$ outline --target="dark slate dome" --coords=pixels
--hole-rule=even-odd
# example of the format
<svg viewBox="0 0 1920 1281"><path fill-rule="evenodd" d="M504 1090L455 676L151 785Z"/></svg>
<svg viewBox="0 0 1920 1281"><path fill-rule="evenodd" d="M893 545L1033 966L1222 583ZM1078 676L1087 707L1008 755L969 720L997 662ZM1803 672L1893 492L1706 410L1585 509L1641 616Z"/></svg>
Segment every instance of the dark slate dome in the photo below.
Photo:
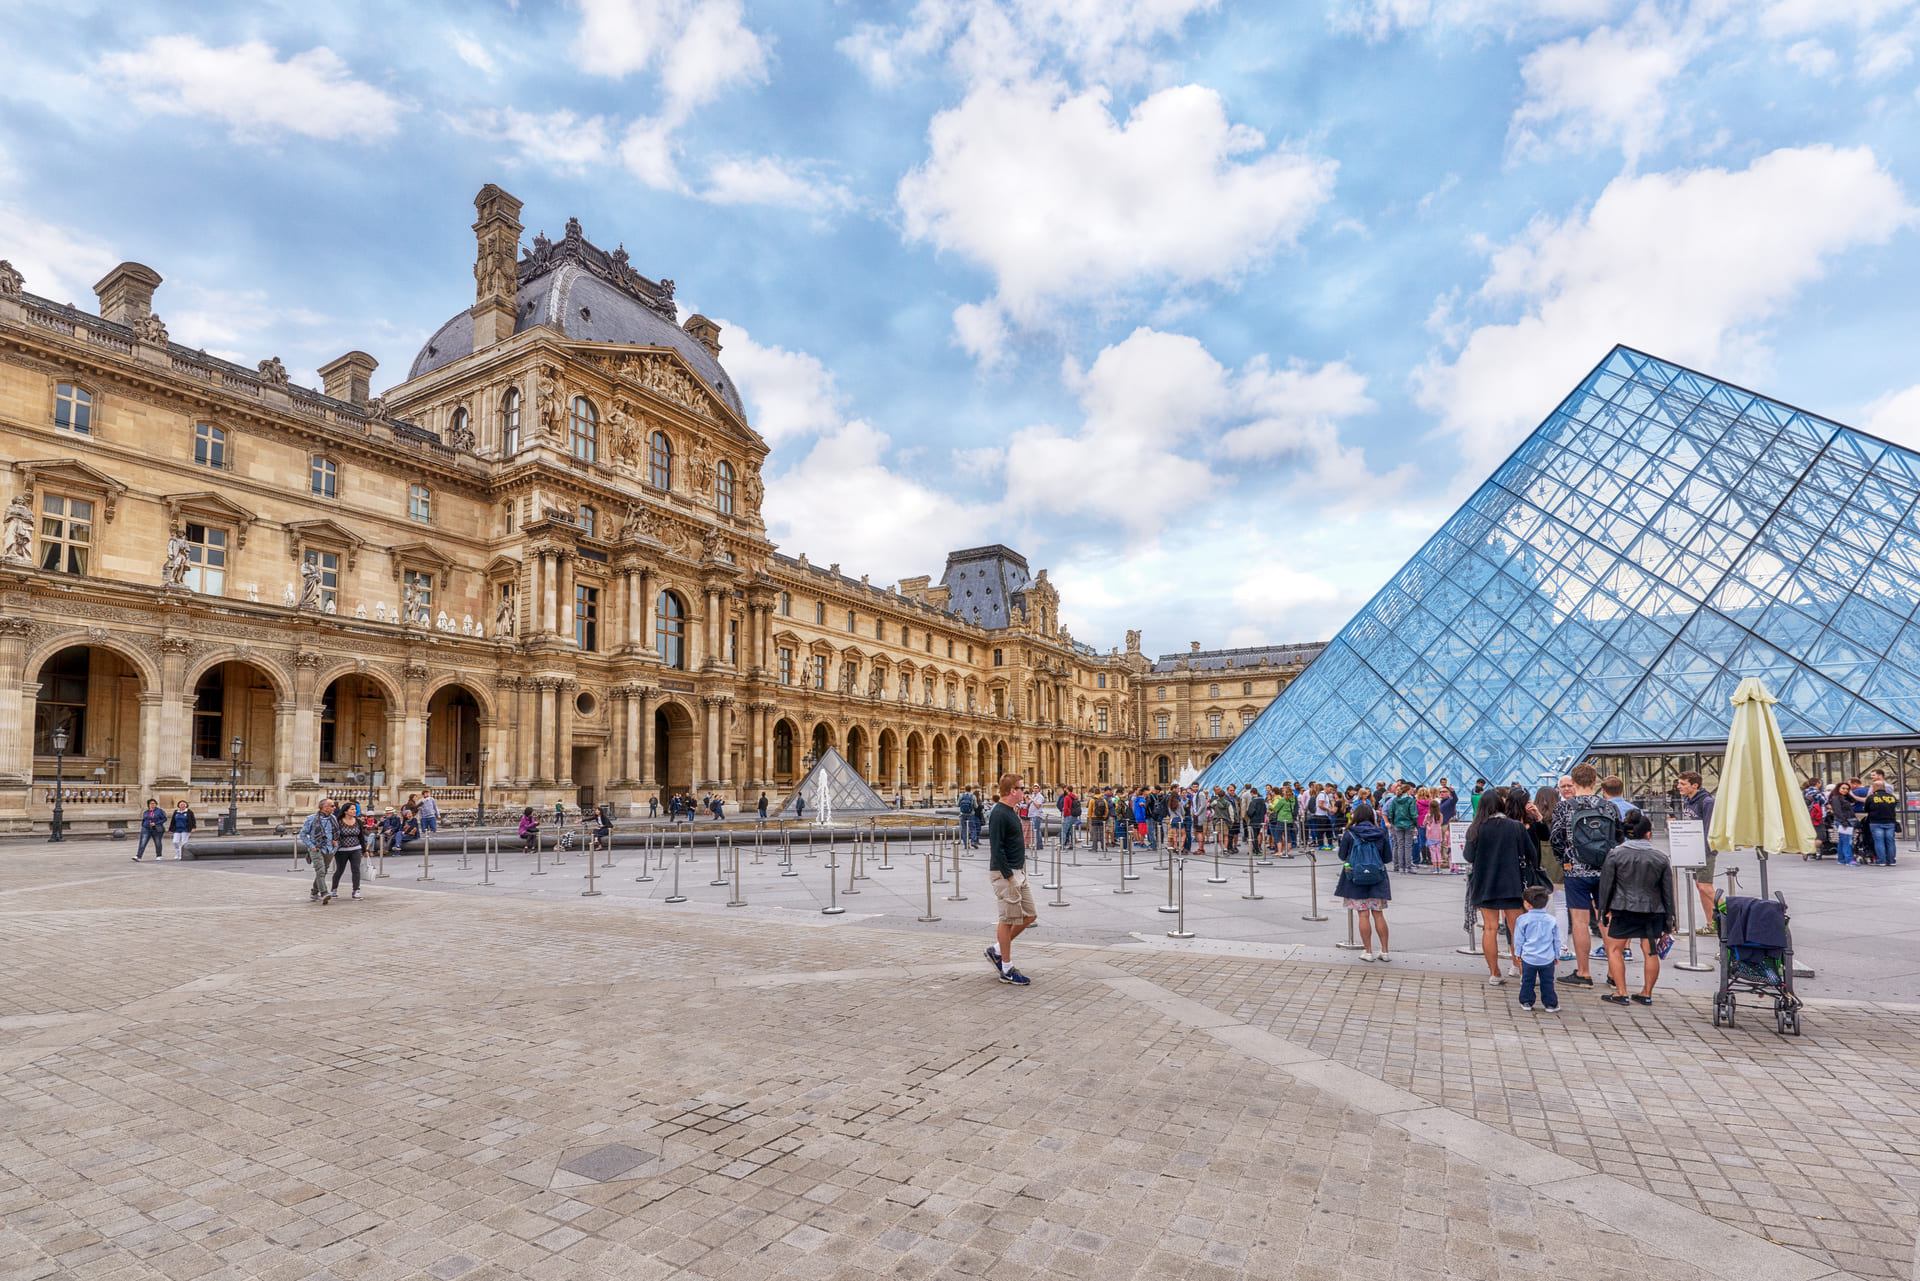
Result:
<svg viewBox="0 0 1920 1281"><path fill-rule="evenodd" d="M677 324L672 280L651 281L629 267L623 246L610 254L583 240L577 220L569 219L566 238L555 244L539 234L517 265L518 310L513 332L543 325L574 340L673 348L743 421L746 415L736 387L713 353L702 342ZM463 309L437 330L413 361L407 378L416 379L473 352L472 316Z"/></svg>

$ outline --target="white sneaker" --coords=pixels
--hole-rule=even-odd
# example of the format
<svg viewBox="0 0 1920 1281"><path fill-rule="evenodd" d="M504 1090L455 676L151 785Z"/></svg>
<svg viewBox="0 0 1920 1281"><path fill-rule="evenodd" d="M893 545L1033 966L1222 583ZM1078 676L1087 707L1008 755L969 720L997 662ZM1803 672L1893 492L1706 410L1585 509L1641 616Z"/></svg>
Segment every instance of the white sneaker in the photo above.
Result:
<svg viewBox="0 0 1920 1281"><path fill-rule="evenodd" d="M1505 982L1504 977L1489 977L1486 981L1487 986L1503 986Z"/></svg>
<svg viewBox="0 0 1920 1281"><path fill-rule="evenodd" d="M358 900L362 897L360 891L354 890L351 894L351 898L354 900Z"/></svg>
<svg viewBox="0 0 1920 1281"><path fill-rule="evenodd" d="M1370 951L1363 951L1360 955L1359 959L1364 962L1374 962L1376 958L1374 953Z"/></svg>
<svg viewBox="0 0 1920 1281"><path fill-rule="evenodd" d="M1386 963L1390 961L1390 954L1384 949L1377 954L1376 960L1382 963Z"/></svg>

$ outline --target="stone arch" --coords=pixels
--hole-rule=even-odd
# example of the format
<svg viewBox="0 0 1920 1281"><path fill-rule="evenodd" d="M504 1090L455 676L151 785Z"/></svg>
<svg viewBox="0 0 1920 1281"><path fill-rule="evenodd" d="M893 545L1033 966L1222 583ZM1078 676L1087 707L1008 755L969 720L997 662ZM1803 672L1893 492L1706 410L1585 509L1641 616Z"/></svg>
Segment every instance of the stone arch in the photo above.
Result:
<svg viewBox="0 0 1920 1281"><path fill-rule="evenodd" d="M404 707L404 687L399 677L390 670L371 663L363 664L358 660L344 660L321 669L316 678L315 689L316 697L322 696L329 686L346 676L359 675L374 685L394 708Z"/></svg>
<svg viewBox="0 0 1920 1281"><path fill-rule="evenodd" d="M1014 757L1007 742L1001 740L994 745L993 759L995 764L990 783L997 784L998 779L1013 769Z"/></svg>
<svg viewBox="0 0 1920 1281"><path fill-rule="evenodd" d="M653 757L656 781L662 796L692 793L695 781L700 719L682 698L670 695L661 699L653 711L652 724L649 728L654 737Z"/></svg>
<svg viewBox="0 0 1920 1281"><path fill-rule="evenodd" d="M72 790L92 783L118 787L136 782L152 770L143 770L143 725L151 725L142 708L148 688L135 661L116 646L92 643L83 635L38 656L37 664L27 669L28 688L37 686L30 708L30 781L60 782L70 803L108 800L107 792L76 793ZM44 805L50 813L54 788L31 794L36 811ZM55 734L65 730L62 749L55 751ZM128 792L121 804L136 805L139 799Z"/></svg>
<svg viewBox="0 0 1920 1281"><path fill-rule="evenodd" d="M964 786L972 781L972 770L973 756L969 740L963 735L955 739L952 782L957 786ZM936 756L940 753L944 745L940 739L936 739Z"/></svg>
<svg viewBox="0 0 1920 1281"><path fill-rule="evenodd" d="M848 728L846 736L846 748L843 754L858 775L872 784L873 778L868 757L871 751L872 736L864 726L856 723Z"/></svg>
<svg viewBox="0 0 1920 1281"><path fill-rule="evenodd" d="M918 788L928 781L925 746L921 733L916 730L908 732L905 740L903 765L909 785Z"/></svg>
<svg viewBox="0 0 1920 1281"><path fill-rule="evenodd" d="M30 680L49 659L64 649L79 646L102 649L111 652L128 664L140 678L144 690L158 692L162 686L162 677L152 655L139 648L134 637L108 632L75 628L63 631L41 642L28 654L23 668Z"/></svg>
<svg viewBox="0 0 1920 1281"><path fill-rule="evenodd" d="M839 740L837 731L831 722L823 719L814 725L808 736L808 749L817 760L827 748L839 749Z"/></svg>
<svg viewBox="0 0 1920 1281"><path fill-rule="evenodd" d="M191 668L185 683L191 704L187 729L187 759L192 778L223 785L237 774L242 787L257 787L272 784L278 773L278 717L276 705L291 697L284 671L229 649ZM241 741L240 766L236 772L230 743L237 737Z"/></svg>
<svg viewBox="0 0 1920 1281"><path fill-rule="evenodd" d="M187 689L192 690L210 669L225 663L237 663L253 668L267 677L277 699L292 699L293 693L292 684L286 672L274 661L258 650L250 649L244 652L237 646L224 646L217 650L196 656L190 660L183 682Z"/></svg>
<svg viewBox="0 0 1920 1281"><path fill-rule="evenodd" d="M479 776L479 752L485 740L481 727L483 720L491 720L487 702L471 683L454 678L440 681L424 696L423 763L426 775L445 778L447 786L476 786Z"/></svg>
<svg viewBox="0 0 1920 1281"><path fill-rule="evenodd" d="M801 754L801 743L799 731L791 719L783 716L776 721L773 732L773 743L774 755L771 763L773 777L784 782L797 780L799 774L798 761Z"/></svg>
<svg viewBox="0 0 1920 1281"><path fill-rule="evenodd" d="M897 734L890 728L882 728L876 737L874 751L874 781L883 786L897 782L901 763Z"/></svg>
<svg viewBox="0 0 1920 1281"><path fill-rule="evenodd" d="M434 697L449 686L462 686L479 707L481 716L491 720L499 714L489 682L484 683L475 675L456 672L446 672L431 678L422 688L422 706L430 706Z"/></svg>

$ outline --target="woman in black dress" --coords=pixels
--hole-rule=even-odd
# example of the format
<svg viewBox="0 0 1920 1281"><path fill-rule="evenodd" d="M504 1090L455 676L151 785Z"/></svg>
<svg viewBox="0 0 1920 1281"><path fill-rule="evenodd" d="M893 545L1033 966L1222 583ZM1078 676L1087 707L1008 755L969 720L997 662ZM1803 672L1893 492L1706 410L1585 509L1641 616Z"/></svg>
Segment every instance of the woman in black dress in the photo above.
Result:
<svg viewBox="0 0 1920 1281"><path fill-rule="evenodd" d="M1499 928L1504 920L1510 935L1524 906L1522 898L1527 880L1527 866L1534 861L1534 847L1525 816L1529 803L1524 791L1510 794L1509 789L1495 788L1482 797L1477 816L1467 834L1463 853L1470 866L1467 889L1468 902L1481 914L1483 951L1489 971L1488 985L1499 986L1506 982L1499 965ZM1517 809L1519 817L1510 816Z"/></svg>

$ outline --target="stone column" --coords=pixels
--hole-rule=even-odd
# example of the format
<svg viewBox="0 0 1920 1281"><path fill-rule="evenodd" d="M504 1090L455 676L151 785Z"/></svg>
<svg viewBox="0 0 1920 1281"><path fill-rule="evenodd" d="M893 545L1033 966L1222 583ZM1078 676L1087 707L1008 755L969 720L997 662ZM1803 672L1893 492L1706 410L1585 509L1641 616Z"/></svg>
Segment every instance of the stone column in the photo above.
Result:
<svg viewBox="0 0 1920 1281"><path fill-rule="evenodd" d="M381 754L375 766L383 772L386 780L384 795L376 792L376 805L383 801L397 805L405 800L402 793L401 770L408 718L404 711L397 711L389 703L386 718L386 739L381 745Z"/></svg>
<svg viewBox="0 0 1920 1281"><path fill-rule="evenodd" d="M641 647L651 652L655 651L656 641L657 576L650 568L642 567L638 575L642 625Z"/></svg>
<svg viewBox="0 0 1920 1281"><path fill-rule="evenodd" d="M427 719L424 684L431 674L428 668L416 662L410 662L403 668L405 709L404 736L401 755L396 764L399 786L418 789L424 784Z"/></svg>
<svg viewBox="0 0 1920 1281"><path fill-rule="evenodd" d="M558 554L557 576L559 585L557 592L556 632L566 643L571 644L574 636L574 558L570 553L562 552Z"/></svg>
<svg viewBox="0 0 1920 1281"><path fill-rule="evenodd" d="M551 551L541 551L540 556L541 573L540 620L539 632L552 635L556 630L556 612L557 556Z"/></svg>
<svg viewBox="0 0 1920 1281"><path fill-rule="evenodd" d="M139 695L138 783L142 801L154 791L154 782L160 762L163 695L156 691L142 690Z"/></svg>
<svg viewBox="0 0 1920 1281"><path fill-rule="evenodd" d="M710 696L702 699L705 709L705 729L702 762L704 775L701 781L705 783L717 782L719 775L719 709L720 699Z"/></svg>
<svg viewBox="0 0 1920 1281"><path fill-rule="evenodd" d="M734 700L725 697L721 702L717 718L720 737L718 755L718 765L722 783L731 786L735 781L732 759L732 726Z"/></svg>
<svg viewBox="0 0 1920 1281"><path fill-rule="evenodd" d="M638 705L639 744L638 773L641 787L649 789L657 788L654 752L655 721L652 689L643 689ZM629 715L635 715L631 705Z"/></svg>
<svg viewBox="0 0 1920 1281"><path fill-rule="evenodd" d="M29 679L25 667L32 623L26 617L0 619L0 779L29 786L32 781L32 715L39 682ZM147 757L143 732L141 769L144 777L154 768ZM143 731L145 726L146 693L142 692Z"/></svg>
<svg viewBox="0 0 1920 1281"><path fill-rule="evenodd" d="M544 677L534 678L537 689L538 721L535 737L536 744L535 781L544 785L550 785L557 781L558 775L554 772L553 749L556 737L556 698L558 678Z"/></svg>
<svg viewBox="0 0 1920 1281"><path fill-rule="evenodd" d="M288 786L295 778L303 784L311 784L317 777L321 694L317 681L318 670L323 660L319 653L301 652L294 655L295 674L291 721L286 727L276 725L276 746L291 742L291 753L287 768L289 780L281 786Z"/></svg>
<svg viewBox="0 0 1920 1281"><path fill-rule="evenodd" d="M769 705L761 702L748 705L749 719L749 748L750 752L749 781L756 786L764 786L767 778L766 766L767 758L765 736Z"/></svg>
<svg viewBox="0 0 1920 1281"><path fill-rule="evenodd" d="M636 685L626 687L626 699L623 711L623 724L621 769L623 776L637 787L643 777L640 761L641 751L640 737L642 732L640 710L645 697L644 687Z"/></svg>
<svg viewBox="0 0 1920 1281"><path fill-rule="evenodd" d="M166 635L161 638L161 701L159 707L159 729L153 763L153 786L178 791L189 787L193 693L185 685L185 670L190 641L184 635ZM25 744L27 773L31 773L31 739ZM30 733L30 722L24 729Z"/></svg>
<svg viewBox="0 0 1920 1281"><path fill-rule="evenodd" d="M574 781L571 770L572 762L572 737L575 714L575 699L579 686L577 680L565 679L558 683L555 696L557 735L555 743L556 781L562 789L574 787Z"/></svg>
<svg viewBox="0 0 1920 1281"><path fill-rule="evenodd" d="M275 783L276 795L275 808L284 811L290 806L290 787L295 774L295 758L297 747L298 701L290 699L274 701Z"/></svg>

